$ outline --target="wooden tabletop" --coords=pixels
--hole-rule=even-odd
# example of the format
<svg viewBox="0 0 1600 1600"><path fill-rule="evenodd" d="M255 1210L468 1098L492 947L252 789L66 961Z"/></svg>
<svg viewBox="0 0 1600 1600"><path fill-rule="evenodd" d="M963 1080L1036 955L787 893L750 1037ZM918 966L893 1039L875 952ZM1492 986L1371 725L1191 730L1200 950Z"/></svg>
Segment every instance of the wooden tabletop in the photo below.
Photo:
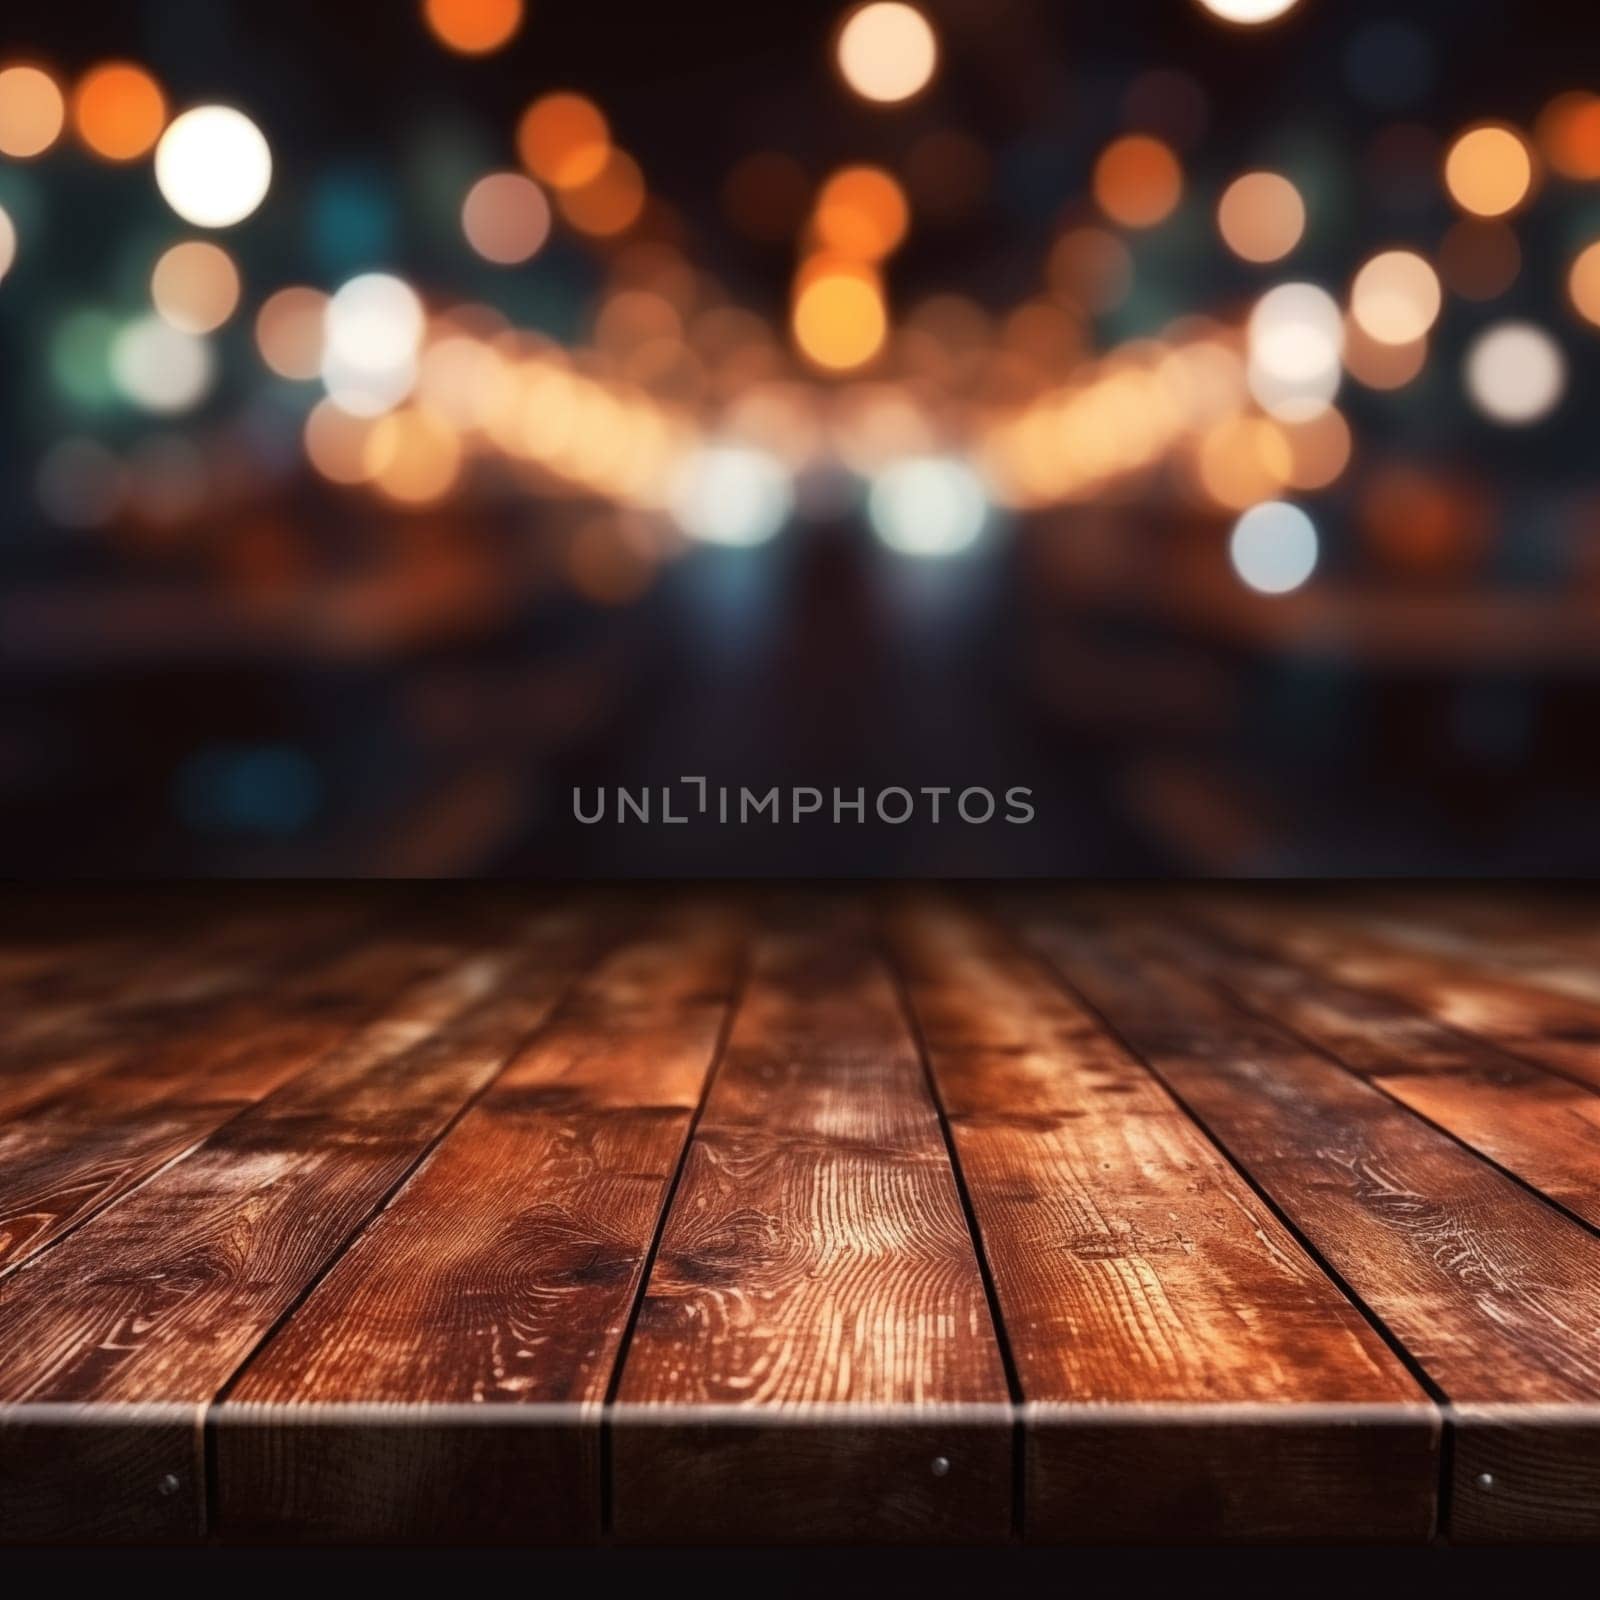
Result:
<svg viewBox="0 0 1600 1600"><path fill-rule="evenodd" d="M0 959L0 1537L10 1541L985 1542L1574 1540L1600 1538L1600 921L1593 898L1512 889L1347 888L383 888L11 892Z"/></svg>

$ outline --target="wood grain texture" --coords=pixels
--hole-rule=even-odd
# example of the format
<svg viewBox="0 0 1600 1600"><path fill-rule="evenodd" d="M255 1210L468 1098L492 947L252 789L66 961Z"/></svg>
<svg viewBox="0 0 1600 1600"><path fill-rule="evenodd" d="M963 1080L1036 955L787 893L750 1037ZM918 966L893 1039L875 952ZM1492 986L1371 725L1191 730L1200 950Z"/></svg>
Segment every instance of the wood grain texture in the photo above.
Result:
<svg viewBox="0 0 1600 1600"><path fill-rule="evenodd" d="M600 1413L646 1256L731 1002L742 942L739 917L715 902L655 916L584 979L554 1019L505 1070L250 1367L214 1416L220 1530L227 1538L283 1539L580 1541L600 1537Z"/></svg>
<svg viewBox="0 0 1600 1600"><path fill-rule="evenodd" d="M1036 964L984 919L922 899L892 915L891 939L951 1125L1027 1406L1026 1535L1030 1540L1423 1539L1433 1531L1439 1415L1400 1361L1162 1087Z"/></svg>
<svg viewBox="0 0 1600 1600"><path fill-rule="evenodd" d="M1190 954L1248 1007L1283 1024L1379 1088L1595 1226L1600 1226L1600 1093L1422 1015L1389 994L1355 988L1278 957L1279 945L1254 922L1252 929L1265 948L1253 948L1237 940L1238 927L1223 916L1224 936L1195 944Z"/></svg>
<svg viewBox="0 0 1600 1600"><path fill-rule="evenodd" d="M48 1271L16 1273L0 1284L0 1421L0 1533L2 1537L73 1538L87 1501L96 1505L97 1526L129 1538L158 1537L182 1521L192 1535L202 1531L205 1509L200 1424L206 1405L458 1112L544 1019L565 989L588 938L588 919L576 911L553 910L408 991L384 1016L47 1253ZM183 1463L152 1456L146 1470L106 1473L101 1423L125 1429L126 1408L153 1402L192 1413L191 1451ZM66 1418L80 1447L42 1456L26 1447L29 1430ZM171 1487L152 1513L151 1478Z"/></svg>
<svg viewBox="0 0 1600 1600"><path fill-rule="evenodd" d="M639 1314L612 1417L615 1532L629 1540L1001 1539L1010 1528L1012 1427L1008 1390L981 1277L937 1114L897 996L858 907L818 898L772 911L756 943L752 974L689 1152Z"/></svg>
<svg viewBox="0 0 1600 1600"><path fill-rule="evenodd" d="M1511 1436L1484 1425L1502 1412L1516 1418L1528 1404L1559 1410L1573 1425L1559 1436L1578 1448L1558 1475L1565 1488L1524 1536L1600 1537L1600 1502L1591 1494L1597 1462L1587 1453L1600 1392L1600 1240L1336 1063L1261 1019L1242 1012L1187 963L1184 937L1161 922L1080 910L1060 901L1019 912L1027 936L1161 1076L1298 1230L1399 1340L1448 1400L1455 1436L1450 1532L1462 1539L1504 1536L1516 1496L1517 1461L1496 1459L1495 1444Z"/></svg>

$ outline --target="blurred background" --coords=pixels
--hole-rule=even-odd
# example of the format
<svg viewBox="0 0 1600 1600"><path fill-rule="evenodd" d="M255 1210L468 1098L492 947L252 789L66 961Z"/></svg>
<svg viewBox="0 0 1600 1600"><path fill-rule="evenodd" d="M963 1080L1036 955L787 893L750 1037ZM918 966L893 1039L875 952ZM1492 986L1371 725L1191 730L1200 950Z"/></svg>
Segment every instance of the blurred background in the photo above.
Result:
<svg viewBox="0 0 1600 1600"><path fill-rule="evenodd" d="M0 26L0 862L7 875L1586 874L1598 868L1600 687L1600 37L1590 5L1514 0L922 0L900 3L583 0L11 0ZM690 776L733 785L1032 787L1033 824L579 826L571 795Z"/></svg>

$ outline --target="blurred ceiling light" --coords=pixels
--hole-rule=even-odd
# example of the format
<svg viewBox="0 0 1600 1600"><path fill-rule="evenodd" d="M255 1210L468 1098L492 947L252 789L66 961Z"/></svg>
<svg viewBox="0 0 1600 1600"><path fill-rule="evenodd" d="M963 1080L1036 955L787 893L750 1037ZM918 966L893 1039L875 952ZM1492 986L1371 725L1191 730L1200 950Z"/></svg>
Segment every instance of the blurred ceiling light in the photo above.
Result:
<svg viewBox="0 0 1600 1600"><path fill-rule="evenodd" d="M611 136L606 118L594 103L577 93L562 91L545 95L530 105L519 123L516 141L520 159L533 176L558 190L574 188L594 182L603 173L611 154Z"/></svg>
<svg viewBox="0 0 1600 1600"><path fill-rule="evenodd" d="M1339 386L1344 340L1344 320L1332 296L1313 283L1290 283L1275 287L1260 299L1251 315L1248 332L1250 390L1259 405L1271 415L1287 421L1305 421L1331 404Z"/></svg>
<svg viewBox="0 0 1600 1600"><path fill-rule="evenodd" d="M386 274L364 274L349 281L336 292L326 307L322 376L330 397L342 408L357 415L376 416L394 408L411 393L417 378L417 359L425 324L423 306L414 291L400 279Z"/></svg>
<svg viewBox="0 0 1600 1600"><path fill-rule="evenodd" d="M267 367L281 377L296 381L309 381L320 377L324 350L324 330L329 297L321 291L310 287L292 286L274 293L262 306L257 317L255 329L257 347Z"/></svg>
<svg viewBox="0 0 1600 1600"><path fill-rule="evenodd" d="M928 19L914 6L893 0L875 0L850 13L837 36L837 61L844 80L855 93L871 102L888 105L902 103L922 92L934 78L939 58L939 42Z"/></svg>
<svg viewBox="0 0 1600 1600"><path fill-rule="evenodd" d="M1230 539L1229 556L1236 573L1247 586L1261 594L1282 595L1299 588L1313 575L1318 559L1318 534L1311 519L1301 508L1282 501L1271 501L1251 508L1237 520Z"/></svg>
<svg viewBox="0 0 1600 1600"><path fill-rule="evenodd" d="M3 280L15 262L17 250L17 237L15 227L8 213L0 206L0 282Z"/></svg>
<svg viewBox="0 0 1600 1600"><path fill-rule="evenodd" d="M1528 322L1503 322L1482 333L1468 349L1465 367L1466 387L1473 402L1488 419L1509 426L1528 426L1547 416L1558 404L1566 387L1566 361L1558 344L1542 329Z"/></svg>
<svg viewBox="0 0 1600 1600"><path fill-rule="evenodd" d="M1600 242L1595 242L1582 251L1574 262L1569 274L1568 287L1573 306L1587 322L1600 326ZM0 262L4 259L3 245L0 245Z"/></svg>
<svg viewBox="0 0 1600 1600"><path fill-rule="evenodd" d="M1527 144L1515 130L1503 124L1486 124L1464 132L1449 149L1445 164L1445 180L1451 196L1462 209L1479 217L1498 217L1512 212L1528 197L1533 181L1533 163Z"/></svg>
<svg viewBox="0 0 1600 1600"><path fill-rule="evenodd" d="M910 224L910 214L905 195L893 177L882 169L859 165L838 171L825 183L817 199L814 223L817 241L823 248L866 261L876 261L891 254L902 242Z"/></svg>
<svg viewBox="0 0 1600 1600"><path fill-rule="evenodd" d="M793 310L793 332L801 353L818 366L831 371L844 371L862 367L881 351L888 332L888 316L879 282L871 271L846 262L826 262L802 274Z"/></svg>
<svg viewBox="0 0 1600 1600"><path fill-rule="evenodd" d="M1499 221L1462 218L1450 228L1441 244L1439 262L1441 275L1453 293L1472 301L1491 300L1506 292L1515 282L1521 270L1522 254L1516 235L1508 225Z"/></svg>
<svg viewBox="0 0 1600 1600"><path fill-rule="evenodd" d="M209 334L226 323L238 307L241 291L240 275L231 257L217 245L202 241L188 241L171 247L159 258L151 278L151 297L156 310L171 326L191 334Z"/></svg>
<svg viewBox="0 0 1600 1600"><path fill-rule="evenodd" d="M991 515L988 499L978 475L965 462L944 458L932 457L900 461L884 469L873 482L868 501L869 520L882 543L902 554L924 558L939 558L955 555L975 544L981 537Z"/></svg>
<svg viewBox="0 0 1600 1600"><path fill-rule="evenodd" d="M271 151L258 126L241 112L228 106L206 105L182 113L166 130L157 146L155 162L157 184L168 204L182 219L198 227L223 228L238 224L258 209L270 188L273 169Z"/></svg>
<svg viewBox="0 0 1600 1600"><path fill-rule="evenodd" d="M98 440L73 437L55 443L39 464L35 480L35 497L47 517L57 525L78 531L106 526L120 508L126 478L117 456Z"/></svg>
<svg viewBox="0 0 1600 1600"><path fill-rule="evenodd" d="M507 44L520 28L524 14L523 0L424 0L423 13L428 26L441 43L451 50L464 55L482 55L492 53Z"/></svg>
<svg viewBox="0 0 1600 1600"><path fill-rule="evenodd" d="M1298 189L1289 179L1271 171L1260 171L1243 174L1226 189L1218 205L1217 224L1224 242L1241 259L1255 263L1277 262L1292 252L1302 239L1306 224L1306 208Z"/></svg>
<svg viewBox="0 0 1600 1600"><path fill-rule="evenodd" d="M215 363L210 346L202 339L174 327L153 314L133 322L118 335L111 348L111 372L120 391L137 406L153 413L174 414L190 410L204 400L215 378Z"/></svg>
<svg viewBox="0 0 1600 1600"><path fill-rule="evenodd" d="M1297 4L1299 0L1198 0L1205 9L1224 21L1245 26L1261 25L1275 20L1287 13Z"/></svg>
<svg viewBox="0 0 1600 1600"><path fill-rule="evenodd" d="M755 546L776 537L793 513L794 493L790 475L780 461L765 452L735 445L715 445L696 452L684 463L673 484L670 505L675 520L687 536L705 543L739 547Z"/></svg>
<svg viewBox="0 0 1600 1600"><path fill-rule="evenodd" d="M1429 347L1425 337L1408 344L1385 343L1371 337L1353 317L1347 323L1343 359L1345 371L1366 388L1384 392L1399 390L1418 377L1426 365Z"/></svg>
<svg viewBox="0 0 1600 1600"><path fill-rule="evenodd" d="M135 64L124 62L108 62L92 68L79 82L73 97L73 118L79 137L92 152L108 161L125 162L141 158L156 146L166 124L167 108L165 96L153 77Z"/></svg>
<svg viewBox="0 0 1600 1600"><path fill-rule="evenodd" d="M1100 154L1093 171L1093 192L1099 207L1112 220L1128 228L1152 228L1167 219L1178 205L1183 189L1182 169L1175 154L1165 143L1148 135L1136 134L1116 139Z"/></svg>
<svg viewBox="0 0 1600 1600"><path fill-rule="evenodd" d="M551 211L543 191L533 180L519 173L504 172L487 175L474 183L462 206L462 229L469 244L483 259L499 265L518 265L531 259L545 244L551 228Z"/></svg>
<svg viewBox="0 0 1600 1600"><path fill-rule="evenodd" d="M1561 176L1578 181L1600 180L1600 95L1585 91L1574 91L1558 96L1545 107L1536 124L1536 135L1541 152L1551 168Z"/></svg>
<svg viewBox="0 0 1600 1600"><path fill-rule="evenodd" d="M61 91L53 77L42 69L29 65L17 65L0 70L0 154L15 159L30 159L47 151L59 137L65 122L66 109Z"/></svg>
<svg viewBox="0 0 1600 1600"><path fill-rule="evenodd" d="M1414 252L1393 249L1373 257L1356 273L1351 292L1351 315L1367 335L1383 344L1410 345L1424 338L1437 320L1442 306L1442 292L1438 276L1428 262Z"/></svg>
<svg viewBox="0 0 1600 1600"><path fill-rule="evenodd" d="M642 173L634 159L621 149L612 149L600 173L581 185L567 187L558 194L558 202L565 220L579 232L595 237L609 238L627 231L642 215L646 200L646 187Z"/></svg>
<svg viewBox="0 0 1600 1600"><path fill-rule="evenodd" d="M425 408L409 407L389 413L374 422L363 443L365 476L389 499L405 506L422 506L435 503L447 495L461 474L462 452L458 435L447 421Z"/></svg>

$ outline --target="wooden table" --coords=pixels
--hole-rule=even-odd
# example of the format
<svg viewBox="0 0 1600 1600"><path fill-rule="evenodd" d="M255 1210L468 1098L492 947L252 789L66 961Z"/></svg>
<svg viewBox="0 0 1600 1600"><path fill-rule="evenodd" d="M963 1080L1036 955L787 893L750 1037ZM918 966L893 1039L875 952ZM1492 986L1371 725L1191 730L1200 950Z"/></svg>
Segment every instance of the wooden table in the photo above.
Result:
<svg viewBox="0 0 1600 1600"><path fill-rule="evenodd" d="M1600 929L1594 899L1498 889L434 889L392 887L9 894L0 979L0 1537L13 1541L886 1542L1566 1540L1600 1538Z"/></svg>

